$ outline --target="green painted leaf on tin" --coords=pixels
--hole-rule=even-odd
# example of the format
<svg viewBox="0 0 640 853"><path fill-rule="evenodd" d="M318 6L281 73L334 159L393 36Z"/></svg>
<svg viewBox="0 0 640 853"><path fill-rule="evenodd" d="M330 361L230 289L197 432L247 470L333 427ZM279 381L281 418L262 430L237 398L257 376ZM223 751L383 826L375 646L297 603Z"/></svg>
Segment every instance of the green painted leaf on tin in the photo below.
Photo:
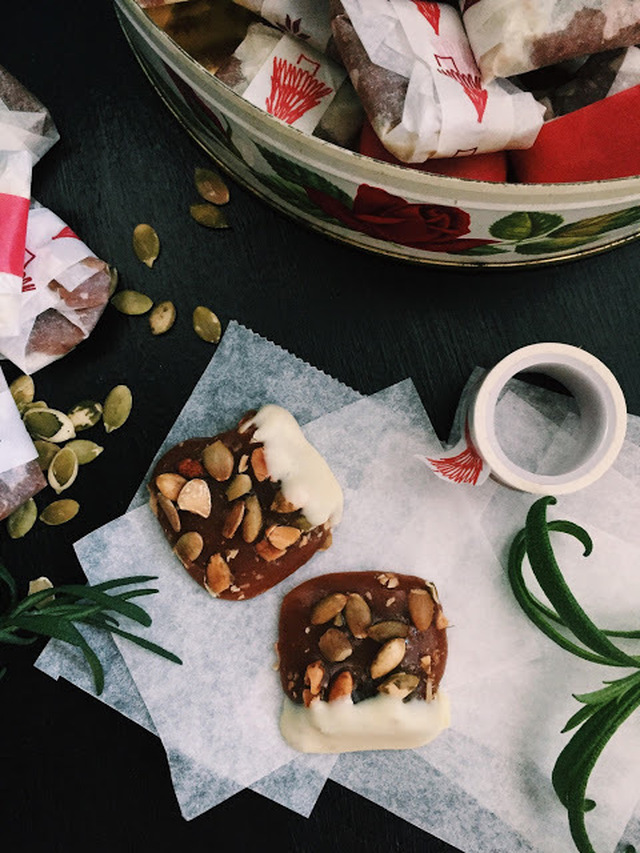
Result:
<svg viewBox="0 0 640 853"><path fill-rule="evenodd" d="M521 244L513 248L517 254L534 255L551 253L579 247L595 241L596 237L561 237L559 238L549 238L533 242Z"/></svg>
<svg viewBox="0 0 640 853"><path fill-rule="evenodd" d="M490 234L494 237L504 240L514 241L518 241L526 239L532 235L532 221L529 213L523 211L521 212L513 212L493 223L489 229Z"/></svg>
<svg viewBox="0 0 640 853"><path fill-rule="evenodd" d="M482 256L508 253L511 250L507 248L502 248L492 245L482 245L456 251L456 254L468 256L478 255Z"/></svg>
<svg viewBox="0 0 640 853"><path fill-rule="evenodd" d="M284 158L261 146L257 146L263 157L279 176L288 182L302 187L317 190L335 199L350 209L352 208L352 200L346 193L317 173L295 164ZM315 205L313 210L318 211Z"/></svg>
<svg viewBox="0 0 640 853"><path fill-rule="evenodd" d="M640 222L640 205L624 210L587 218L578 221L564 226L550 233L548 237L594 237L604 233Z"/></svg>

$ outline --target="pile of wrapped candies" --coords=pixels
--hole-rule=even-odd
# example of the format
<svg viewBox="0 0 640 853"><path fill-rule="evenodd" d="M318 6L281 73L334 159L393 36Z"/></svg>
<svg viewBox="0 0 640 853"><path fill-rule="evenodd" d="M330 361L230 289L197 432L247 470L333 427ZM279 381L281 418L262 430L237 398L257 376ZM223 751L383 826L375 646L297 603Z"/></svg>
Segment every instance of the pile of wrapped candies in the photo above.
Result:
<svg viewBox="0 0 640 853"><path fill-rule="evenodd" d="M49 112L23 85L4 69L0 67L0 357L10 361L26 374L30 375L65 355L91 333L108 302L111 286L111 275L108 265L97 257L57 215L31 197L32 168L60 137ZM33 442L27 432L3 374L0 369L0 520L46 486Z"/></svg>
<svg viewBox="0 0 640 853"><path fill-rule="evenodd" d="M640 126L637 119L640 91L640 0L454 0L438 3L421 0L233 0L253 13L238 44L226 59L208 69L242 97L297 128L363 154L429 172L501 182L558 183L640 175ZM191 55L206 54L210 8L223 0L136 0L168 33L197 47Z"/></svg>

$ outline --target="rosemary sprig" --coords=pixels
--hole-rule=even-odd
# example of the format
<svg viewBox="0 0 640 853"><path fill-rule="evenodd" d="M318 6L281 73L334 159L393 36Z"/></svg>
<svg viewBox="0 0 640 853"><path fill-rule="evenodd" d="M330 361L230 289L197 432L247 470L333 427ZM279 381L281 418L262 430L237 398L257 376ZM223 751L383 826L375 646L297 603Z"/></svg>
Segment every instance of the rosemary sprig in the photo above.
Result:
<svg viewBox="0 0 640 853"><path fill-rule="evenodd" d="M19 601L15 581L4 565L0 562L0 588L4 587L9 599L6 611L0 615L0 643L24 645L35 642L38 637L55 638L75 646L81 650L92 672L97 694L101 694L104 688L104 670L98 657L78 628L77 623L97 627L118 635L170 661L181 664L181 660L175 655L149 640L121 628L114 613L147 627L151 625L151 617L140 605L133 603L131 599L157 593L157 589L145 587L114 592L120 588L156 580L154 576L142 575L123 577L91 586L72 584L48 588L32 594Z"/></svg>
<svg viewBox="0 0 640 853"><path fill-rule="evenodd" d="M629 655L612 642L612 637L640 639L640 630L607 630L597 627L574 597L561 572L554 555L548 531L559 531L575 537L584 546L584 557L592 552L592 540L584 529L569 521L547 521L546 506L557 503L555 498L548 495L535 502L528 512L525 528L516 535L510 549L508 567L509 580L516 599L530 620L558 645L575 655L591 662L639 670L614 681L603 683L607 686L593 692L573 695L583 705L568 721L562 732L577 729L560 754L552 770L552 783L556 794L567 810L570 832L579 853L595 853L585 826L585 813L595 808L596 803L585 796L590 776L601 754L615 732L640 705L640 656ZM546 605L530 592L523 577L523 563L527 555L532 571L551 606ZM630 844L626 851L633 853L634 849Z"/></svg>

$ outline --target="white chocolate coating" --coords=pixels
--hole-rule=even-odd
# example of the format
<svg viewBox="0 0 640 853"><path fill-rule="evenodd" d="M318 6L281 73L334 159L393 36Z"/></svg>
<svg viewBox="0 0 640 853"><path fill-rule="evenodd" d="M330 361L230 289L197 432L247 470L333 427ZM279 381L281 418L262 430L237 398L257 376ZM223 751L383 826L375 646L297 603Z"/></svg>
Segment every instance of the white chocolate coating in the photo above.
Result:
<svg viewBox="0 0 640 853"><path fill-rule="evenodd" d="M349 696L331 702L316 700L308 707L294 703L285 696L280 722L280 729L284 738L293 748L306 753L336 753L366 750L399 749L416 748L429 742L450 725L450 708L448 696L440 689L432 702L416 699L404 702L396 697L381 694L354 704Z"/></svg>
<svg viewBox="0 0 640 853"><path fill-rule="evenodd" d="M342 489L322 456L306 439L293 415L285 409L271 403L262 407L248 424L257 426L254 438L263 444L268 471L272 480L281 482L283 496L294 505L300 508L313 527L329 522L331 526L337 525L342 518L343 502Z"/></svg>

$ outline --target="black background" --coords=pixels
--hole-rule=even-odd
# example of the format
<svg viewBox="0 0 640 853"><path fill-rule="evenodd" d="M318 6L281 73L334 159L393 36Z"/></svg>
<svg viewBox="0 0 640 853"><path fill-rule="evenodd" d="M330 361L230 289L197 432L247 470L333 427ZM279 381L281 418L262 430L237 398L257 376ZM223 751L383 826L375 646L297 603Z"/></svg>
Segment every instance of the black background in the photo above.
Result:
<svg viewBox="0 0 640 853"><path fill-rule="evenodd" d="M225 324L233 318L365 394L411 376L440 436L446 437L462 386L475 364L488 367L517 347L542 340L577 344L602 359L619 378L631 412L640 413L640 361L636 350L640 295L640 244L632 243L602 255L553 267L479 272L412 266L338 245L289 221L230 181L229 231L213 232L196 225L187 210L197 197L193 184L193 168L208 165L206 157L164 108L131 55L109 3L80 0L21 0L4 5L0 30L0 62L49 107L62 138L36 168L32 195L63 218L99 256L118 268L122 286L147 291L154 300L173 299L179 312L175 327L164 337L152 338L145 318L127 318L109 307L90 339L67 357L35 374L37 397L64 411L83 398L102 399L116 383L132 387L136 405L125 429L99 438L106 451L67 493L81 502L80 515L61 529L37 525L24 540L10 541L2 524L0 554L25 592L28 579L45 573L56 583L83 580L71 543L124 512L150 462L213 352L191 331L190 313L197 304L209 305ZM175 801L163 749L159 740L63 681L55 682L31 667L41 646L24 651L0 650L9 670L0 684L0 847L9 851L215 850L222 844L236 850L253 850L274 842L283 850L451 851L449 847L343 788L329 782L308 820L246 790L193 822L182 821ZM151 271L138 262L131 249L131 229L140 222L152 222L162 239L161 257ZM7 364L8 381L19 372Z"/></svg>

